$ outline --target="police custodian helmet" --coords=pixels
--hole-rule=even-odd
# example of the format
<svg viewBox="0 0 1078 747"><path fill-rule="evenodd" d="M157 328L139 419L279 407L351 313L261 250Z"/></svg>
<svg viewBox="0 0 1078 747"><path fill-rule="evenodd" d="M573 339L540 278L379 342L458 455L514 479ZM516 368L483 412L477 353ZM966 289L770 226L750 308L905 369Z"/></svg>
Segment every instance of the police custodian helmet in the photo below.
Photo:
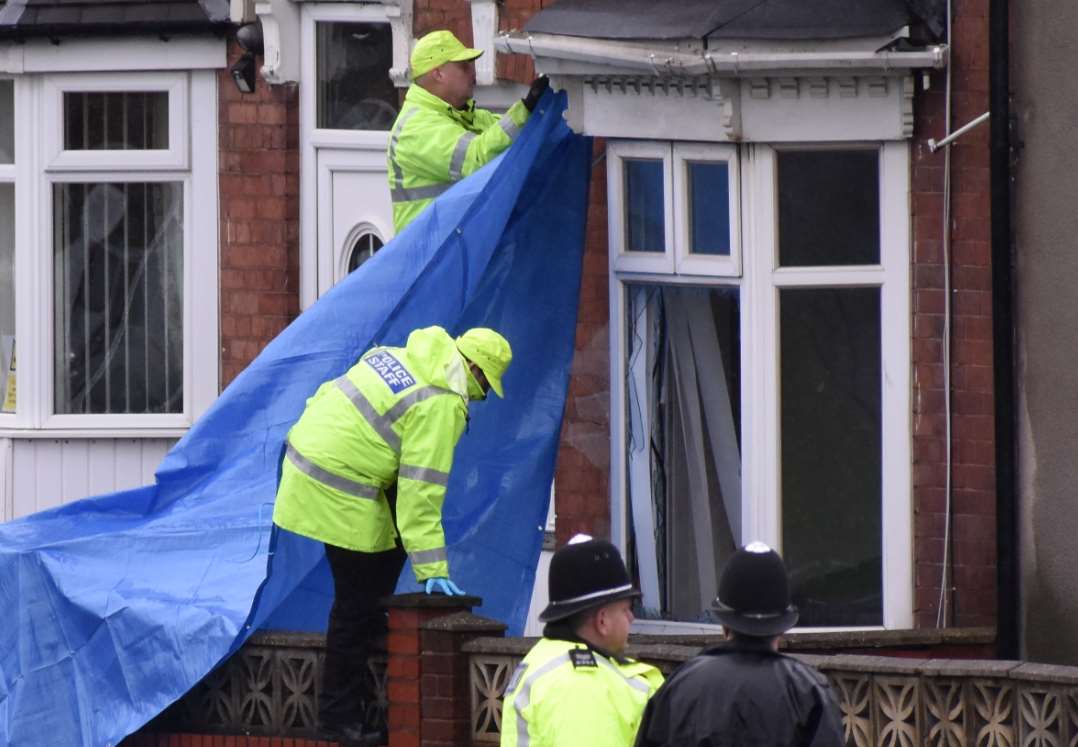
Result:
<svg viewBox="0 0 1078 747"><path fill-rule="evenodd" d="M779 635L795 625L799 615L798 610L791 602L787 572L779 554L763 542L752 542L731 556L722 573L718 594L713 607L714 614L724 626L745 635L760 637L769 637Z"/></svg>
<svg viewBox="0 0 1078 747"><path fill-rule="evenodd" d="M639 597L640 593L634 590L626 568L618 549L607 540L593 539L585 535L577 535L565 546L556 551L551 561L549 576L549 604L538 617L541 622L551 622L565 619L583 611L622 599Z"/></svg>

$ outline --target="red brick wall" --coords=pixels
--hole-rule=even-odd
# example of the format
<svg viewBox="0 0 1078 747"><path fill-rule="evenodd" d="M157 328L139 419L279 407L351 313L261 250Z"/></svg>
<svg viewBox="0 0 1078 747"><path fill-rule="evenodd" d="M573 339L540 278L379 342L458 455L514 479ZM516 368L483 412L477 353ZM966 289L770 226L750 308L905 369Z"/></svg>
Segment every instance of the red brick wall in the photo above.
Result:
<svg viewBox="0 0 1078 747"><path fill-rule="evenodd" d="M951 158L952 410L952 523L953 593L948 616L950 624L962 626L992 625L996 616L995 477L994 472L989 140L989 127L985 125L963 136L952 148ZM915 140L912 152L913 258L913 481L915 505L916 625L930 627L936 623L944 549L946 485L943 345L945 289L942 244L944 153L928 151L926 138L941 138L945 131L945 73L934 73L929 92L918 92L915 104ZM952 131L988 110L987 0L958 3L953 36Z"/></svg>
<svg viewBox="0 0 1078 747"><path fill-rule="evenodd" d="M561 545L579 531L606 537L610 535L610 375L609 342L609 288L606 173L605 146L602 141L596 141L586 226L586 242L576 335L575 353L561 437L555 485L557 543Z"/></svg>
<svg viewBox="0 0 1078 747"><path fill-rule="evenodd" d="M219 148L220 222L220 291L221 385L226 386L299 312L298 234L299 212L298 92L295 85L271 86L259 78L255 93L240 94L227 70L222 70L218 79L220 134ZM232 41L229 54L230 62L239 57L240 49Z"/></svg>

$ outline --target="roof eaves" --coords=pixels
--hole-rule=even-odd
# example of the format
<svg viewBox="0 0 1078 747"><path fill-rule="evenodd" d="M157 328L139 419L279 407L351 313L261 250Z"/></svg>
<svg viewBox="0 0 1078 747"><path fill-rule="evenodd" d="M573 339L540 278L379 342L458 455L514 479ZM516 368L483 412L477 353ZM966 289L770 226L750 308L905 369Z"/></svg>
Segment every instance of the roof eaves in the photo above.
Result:
<svg viewBox="0 0 1078 747"><path fill-rule="evenodd" d="M137 21L139 22L87 24L83 23L66 23L23 25L0 25L0 39L17 40L36 38L83 38L103 36L138 36L211 35L223 36L232 33L236 27L232 22L183 21L170 23L157 20Z"/></svg>
<svg viewBox="0 0 1078 747"><path fill-rule="evenodd" d="M528 54L536 59L543 58L581 64L623 69L656 76L737 75L783 71L846 72L940 68L946 65L946 46L938 45L907 51L881 50L880 39L867 40L860 48L846 40L836 44L793 45L789 44L770 44L756 40L739 44L725 43L716 48L700 49L698 40L684 40L680 42L627 43L623 41L542 34L506 33L499 37L496 45L499 51Z"/></svg>

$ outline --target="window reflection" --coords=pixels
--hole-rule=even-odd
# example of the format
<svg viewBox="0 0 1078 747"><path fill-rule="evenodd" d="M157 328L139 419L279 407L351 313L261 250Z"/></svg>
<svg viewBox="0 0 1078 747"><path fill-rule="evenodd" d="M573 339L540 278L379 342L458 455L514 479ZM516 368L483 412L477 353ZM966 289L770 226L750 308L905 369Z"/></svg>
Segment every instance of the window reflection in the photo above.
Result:
<svg viewBox="0 0 1078 747"><path fill-rule="evenodd" d="M323 22L317 24L317 124L319 128L354 130L390 130L399 109L399 93L388 74L392 63L392 38L389 24Z"/></svg>

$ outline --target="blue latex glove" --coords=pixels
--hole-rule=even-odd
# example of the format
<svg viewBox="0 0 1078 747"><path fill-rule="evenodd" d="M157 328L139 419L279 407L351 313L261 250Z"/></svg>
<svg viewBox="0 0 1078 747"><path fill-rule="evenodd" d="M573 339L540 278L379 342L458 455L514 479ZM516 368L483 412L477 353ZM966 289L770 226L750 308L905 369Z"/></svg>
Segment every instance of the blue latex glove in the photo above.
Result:
<svg viewBox="0 0 1078 747"><path fill-rule="evenodd" d="M448 578L442 577L434 577L426 580L425 590L428 595L436 592L451 596L457 595L462 597L466 593L458 587L453 581Z"/></svg>

